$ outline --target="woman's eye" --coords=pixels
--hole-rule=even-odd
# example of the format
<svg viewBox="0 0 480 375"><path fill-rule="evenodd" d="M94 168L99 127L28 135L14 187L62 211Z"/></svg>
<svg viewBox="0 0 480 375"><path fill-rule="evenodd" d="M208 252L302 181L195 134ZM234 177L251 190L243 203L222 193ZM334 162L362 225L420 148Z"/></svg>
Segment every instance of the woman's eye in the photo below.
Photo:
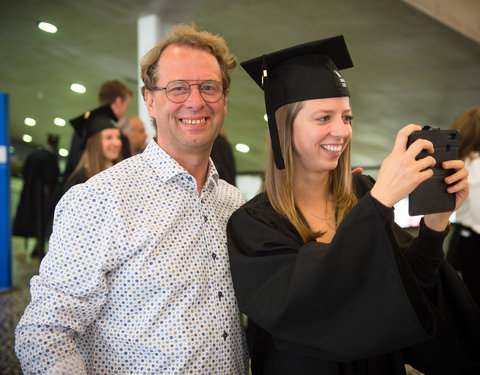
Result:
<svg viewBox="0 0 480 375"><path fill-rule="evenodd" d="M317 121L321 122L325 122L328 121L329 117L330 116L321 116L323 117L319 117L318 116Z"/></svg>
<svg viewBox="0 0 480 375"><path fill-rule="evenodd" d="M353 117L354 116L346 115L348 116L343 116L344 122L350 124L352 123Z"/></svg>

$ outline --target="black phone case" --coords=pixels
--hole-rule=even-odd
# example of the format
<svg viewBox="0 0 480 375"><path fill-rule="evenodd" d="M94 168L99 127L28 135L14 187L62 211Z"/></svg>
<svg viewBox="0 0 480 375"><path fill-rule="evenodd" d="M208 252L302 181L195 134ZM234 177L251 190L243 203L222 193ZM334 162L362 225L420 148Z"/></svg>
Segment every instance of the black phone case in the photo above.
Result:
<svg viewBox="0 0 480 375"><path fill-rule="evenodd" d="M434 157L436 163L433 169L433 176L419 185L409 196L409 215L411 216L453 211L455 207L455 195L447 193L447 185L443 179L456 171L452 169L443 169L441 165L443 161L458 159L458 143L460 135L457 130L448 130L430 129L413 132L409 137L407 144L407 149L416 139L426 139L431 141L434 146L434 154L423 151L417 155L416 159L418 160L429 155Z"/></svg>

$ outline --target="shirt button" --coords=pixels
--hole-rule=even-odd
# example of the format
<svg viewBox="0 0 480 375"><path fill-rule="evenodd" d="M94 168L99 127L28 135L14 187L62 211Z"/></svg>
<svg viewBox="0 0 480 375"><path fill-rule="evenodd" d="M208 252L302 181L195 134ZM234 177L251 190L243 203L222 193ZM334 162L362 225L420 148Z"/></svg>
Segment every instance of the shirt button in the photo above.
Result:
<svg viewBox="0 0 480 375"><path fill-rule="evenodd" d="M215 255L217 254L213 253L211 255L213 259L214 260L215 260L217 256Z"/></svg>
<svg viewBox="0 0 480 375"><path fill-rule="evenodd" d="M228 335L226 331L224 331L222 336L225 341L227 340L225 339L229 336Z"/></svg>
<svg viewBox="0 0 480 375"><path fill-rule="evenodd" d="M208 218L207 215L203 215L204 222L207 222Z"/></svg>
<svg viewBox="0 0 480 375"><path fill-rule="evenodd" d="M220 291L219 290L218 295L220 301L223 296L223 293Z"/></svg>

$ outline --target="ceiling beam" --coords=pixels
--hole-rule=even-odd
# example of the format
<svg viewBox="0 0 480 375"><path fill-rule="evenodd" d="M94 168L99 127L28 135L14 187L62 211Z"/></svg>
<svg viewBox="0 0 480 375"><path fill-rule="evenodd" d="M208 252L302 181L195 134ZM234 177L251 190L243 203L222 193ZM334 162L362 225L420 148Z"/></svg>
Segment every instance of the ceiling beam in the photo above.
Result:
<svg viewBox="0 0 480 375"><path fill-rule="evenodd" d="M453 1L449 0L401 0L433 18L476 42L480 44L480 25L479 21L480 13L480 1L476 0L457 0Z"/></svg>

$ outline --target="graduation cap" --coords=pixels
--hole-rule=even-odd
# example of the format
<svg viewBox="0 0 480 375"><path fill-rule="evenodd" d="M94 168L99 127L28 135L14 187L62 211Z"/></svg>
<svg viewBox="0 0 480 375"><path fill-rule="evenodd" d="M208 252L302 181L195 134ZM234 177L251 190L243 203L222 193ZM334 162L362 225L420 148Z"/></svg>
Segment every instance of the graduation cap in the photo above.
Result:
<svg viewBox="0 0 480 375"><path fill-rule="evenodd" d="M112 109L110 104L106 104L90 111L87 111L82 115L70 120L70 124L72 125L76 133L79 135L82 140L82 150L85 146L87 139L107 128L116 128L117 126L116 120L118 120Z"/></svg>
<svg viewBox="0 0 480 375"><path fill-rule="evenodd" d="M313 99L350 96L347 85L339 71L353 66L344 38L340 35L330 38L311 42L295 46L258 57L241 63L242 66L264 92L269 129L275 163L278 169L284 169L284 161L282 155L275 116L275 111L283 105Z"/></svg>

